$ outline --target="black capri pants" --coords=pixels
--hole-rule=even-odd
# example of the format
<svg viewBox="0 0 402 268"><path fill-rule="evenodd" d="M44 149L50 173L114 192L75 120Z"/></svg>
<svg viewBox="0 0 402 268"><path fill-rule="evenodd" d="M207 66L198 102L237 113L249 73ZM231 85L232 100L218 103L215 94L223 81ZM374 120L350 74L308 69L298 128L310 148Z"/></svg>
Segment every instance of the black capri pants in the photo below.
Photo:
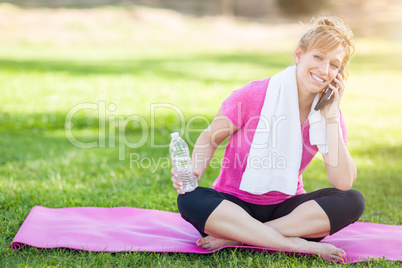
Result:
<svg viewBox="0 0 402 268"><path fill-rule="evenodd" d="M251 216L261 222L271 221L284 216L290 213L301 204L314 199L326 213L330 222L330 234L333 234L359 219L363 212L365 207L365 201L363 195L359 192L353 189L344 191L333 188L327 188L304 194L296 195L278 204L270 205L260 205L246 202L230 194L219 192L211 188L199 187L193 191L177 197L178 208L183 219L189 222L199 231L202 236L208 236L204 232L204 227L207 220L210 215L223 200L228 200L240 206ZM321 241L324 237L320 238L309 238L306 240L315 241Z"/></svg>

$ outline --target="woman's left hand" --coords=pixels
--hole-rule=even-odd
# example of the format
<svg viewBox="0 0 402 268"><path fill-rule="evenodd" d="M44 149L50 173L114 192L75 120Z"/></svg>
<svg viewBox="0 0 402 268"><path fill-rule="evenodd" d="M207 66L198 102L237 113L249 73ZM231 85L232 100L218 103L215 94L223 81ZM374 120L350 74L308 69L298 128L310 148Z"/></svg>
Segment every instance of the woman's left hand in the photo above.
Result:
<svg viewBox="0 0 402 268"><path fill-rule="evenodd" d="M339 115L339 108L341 99L343 95L345 89L345 85L343 80L341 76L342 75L338 73L336 77L334 79L336 86L331 86L333 85L329 84L330 89L333 91L333 102L330 104L325 106L322 112L323 112L323 116L325 117L326 121L337 120Z"/></svg>

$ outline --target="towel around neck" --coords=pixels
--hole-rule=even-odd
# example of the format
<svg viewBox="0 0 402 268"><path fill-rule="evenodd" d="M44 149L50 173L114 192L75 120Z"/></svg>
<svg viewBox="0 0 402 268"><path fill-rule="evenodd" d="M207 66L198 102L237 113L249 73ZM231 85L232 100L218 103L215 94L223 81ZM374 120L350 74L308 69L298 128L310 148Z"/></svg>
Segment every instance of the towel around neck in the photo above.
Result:
<svg viewBox="0 0 402 268"><path fill-rule="evenodd" d="M303 150L298 99L298 92L296 76L296 66L291 66L283 71L273 76L270 80L258 123L247 160L247 165L239 189L247 192L258 195L273 191L278 191L290 195L295 195L297 188L299 171ZM319 94L317 94L314 100L310 113L308 117L310 125L310 143L317 146L323 154L327 154L327 147L326 126L325 121L320 112L313 109L314 105L318 102Z"/></svg>

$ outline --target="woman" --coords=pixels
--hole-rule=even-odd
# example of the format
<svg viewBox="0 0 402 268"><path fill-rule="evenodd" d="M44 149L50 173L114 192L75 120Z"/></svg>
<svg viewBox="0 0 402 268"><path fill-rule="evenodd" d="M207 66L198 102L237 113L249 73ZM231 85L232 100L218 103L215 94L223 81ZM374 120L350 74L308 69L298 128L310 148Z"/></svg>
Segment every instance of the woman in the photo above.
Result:
<svg viewBox="0 0 402 268"><path fill-rule="evenodd" d="M306 32L300 40L294 52L295 66L290 67L269 79L251 82L235 92L225 100L209 127L202 132L195 145L192 157L194 173L200 180L219 143L229 137L220 173L213 185L213 189L200 187L191 192L183 193L175 169L171 180L178 193L178 207L182 217L193 225L203 237L196 242L198 246L208 250L213 250L226 245L246 245L302 252L314 252L331 261L342 261L346 254L343 250L328 244L318 242L326 236L334 233L359 219L364 210L365 203L362 194L351 188L357 176L354 162L346 146L346 128L338 107L345 89L344 81L348 72L339 73L342 67L346 67L354 49L351 30L337 17L325 17L315 20L313 28ZM319 149L322 153L329 181L334 188L323 189L307 194L303 188L302 173ZM330 103L317 112L313 109L327 86L333 91ZM334 80L335 86L329 85Z"/></svg>

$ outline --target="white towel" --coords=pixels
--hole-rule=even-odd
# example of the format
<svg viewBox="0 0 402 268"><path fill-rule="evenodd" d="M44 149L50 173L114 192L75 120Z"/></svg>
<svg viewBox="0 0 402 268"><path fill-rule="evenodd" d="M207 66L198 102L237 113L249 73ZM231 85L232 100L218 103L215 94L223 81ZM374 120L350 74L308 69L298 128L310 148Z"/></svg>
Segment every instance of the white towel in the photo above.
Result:
<svg viewBox="0 0 402 268"><path fill-rule="evenodd" d="M291 66L271 78L269 82L267 91L257 127L247 160L247 164L240 186L240 190L259 195L272 191L278 191L290 195L295 195L298 184L298 178L302 155L302 140L300 120L298 100L298 94L296 76L296 66ZM321 117L320 111L316 112L312 107L309 117L314 121L313 130L310 129L310 137L314 135L315 141L320 147L326 149L326 129L325 120ZM313 101L317 102L319 93Z"/></svg>
<svg viewBox="0 0 402 268"><path fill-rule="evenodd" d="M319 150L322 154L326 154L328 152L327 139L327 131L325 118L322 115L320 111L315 111L314 108L317 103L319 100L319 94L317 94L313 102L310 113L309 112L308 118L310 127L309 131L310 139L310 144L313 145L317 145L317 146ZM340 115L339 111L337 116L339 119ZM339 129L340 127L340 123L338 123ZM339 132L342 133L342 131Z"/></svg>

